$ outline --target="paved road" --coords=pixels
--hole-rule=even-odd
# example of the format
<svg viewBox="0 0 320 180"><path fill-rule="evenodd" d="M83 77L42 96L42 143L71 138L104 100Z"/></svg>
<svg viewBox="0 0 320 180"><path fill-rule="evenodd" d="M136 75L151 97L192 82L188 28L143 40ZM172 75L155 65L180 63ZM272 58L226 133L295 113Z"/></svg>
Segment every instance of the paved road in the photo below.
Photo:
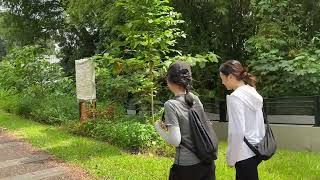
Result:
<svg viewBox="0 0 320 180"><path fill-rule="evenodd" d="M84 180L91 179L85 172L80 169L66 164L58 160L52 156L45 152L37 150L31 147L31 145L22 140L15 137L4 130L0 128L0 180L38 180L42 179L47 180Z"/></svg>

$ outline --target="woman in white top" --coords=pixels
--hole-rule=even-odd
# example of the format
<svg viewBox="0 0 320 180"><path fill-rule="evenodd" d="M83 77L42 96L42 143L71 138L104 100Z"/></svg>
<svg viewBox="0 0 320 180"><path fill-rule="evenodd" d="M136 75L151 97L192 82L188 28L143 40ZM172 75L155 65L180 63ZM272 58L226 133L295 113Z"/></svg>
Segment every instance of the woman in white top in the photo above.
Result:
<svg viewBox="0 0 320 180"><path fill-rule="evenodd" d="M265 130L263 114L262 110L263 106L263 97L255 90L255 78L243 67L239 61L234 60L230 60L221 65L219 69L222 82L228 90L235 90L232 94L227 96L227 105L229 121L228 130L228 139L227 162L230 167L236 167L236 180L258 180L258 166L261 162L246 144L244 141L245 136L251 144L257 144L262 140L265 134Z"/></svg>

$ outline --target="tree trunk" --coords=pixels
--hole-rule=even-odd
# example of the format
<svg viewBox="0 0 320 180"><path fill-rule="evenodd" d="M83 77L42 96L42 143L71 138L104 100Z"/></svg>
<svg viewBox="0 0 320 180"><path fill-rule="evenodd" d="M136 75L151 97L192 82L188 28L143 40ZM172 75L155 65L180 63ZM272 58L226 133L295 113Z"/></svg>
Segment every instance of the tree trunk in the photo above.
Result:
<svg viewBox="0 0 320 180"><path fill-rule="evenodd" d="M153 84L154 78L153 72L154 66L152 61L150 65L151 79L152 84L151 91L151 110L152 118L152 122L155 122L154 111L154 88Z"/></svg>

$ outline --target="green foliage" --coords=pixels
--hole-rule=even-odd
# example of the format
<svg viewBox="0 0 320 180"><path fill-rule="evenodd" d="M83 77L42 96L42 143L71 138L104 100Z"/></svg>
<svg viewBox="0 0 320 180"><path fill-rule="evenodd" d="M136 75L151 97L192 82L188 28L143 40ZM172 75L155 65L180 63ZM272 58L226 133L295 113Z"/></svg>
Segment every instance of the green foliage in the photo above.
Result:
<svg viewBox="0 0 320 180"><path fill-rule="evenodd" d="M36 46L26 46L26 47L14 49L8 54L0 64L0 84L2 88L9 89L14 89L19 93L23 92L33 97L40 96L49 93L59 94L67 92L73 88L71 82L69 78L65 77L61 67L57 64L52 64L48 62L44 55L45 50Z"/></svg>
<svg viewBox="0 0 320 180"><path fill-rule="evenodd" d="M154 129L153 125L146 124L142 124L133 120L129 121L112 121L97 119L99 120L92 120L82 124L77 124L69 127L73 132L79 134L89 136L106 141L110 143L126 149L141 151L151 148L162 146L164 145L164 143Z"/></svg>
<svg viewBox="0 0 320 180"><path fill-rule="evenodd" d="M12 91L5 90L2 88L0 88L0 99L1 105L0 103L0 108L5 111L13 114L17 114L18 110L17 111L18 105L18 104L20 100L21 99L19 95L15 92L11 90Z"/></svg>
<svg viewBox="0 0 320 180"><path fill-rule="evenodd" d="M174 0L173 4L177 11L182 13L182 16L186 23L181 26L188 36L186 39L180 39L178 48L187 53L196 54L213 51L220 55L224 59L242 59L245 55L242 50L244 41L254 33L254 24L252 20L250 5L251 0L235 1L216 0L214 1L188 1L193 3L189 3L183 0Z"/></svg>
<svg viewBox="0 0 320 180"><path fill-rule="evenodd" d="M165 65L167 69L170 65L172 63L176 61L184 61L191 65L192 67L198 66L203 69L204 68L206 67L207 63L217 63L220 57L215 54L211 52L208 53L203 55L197 54L195 56L189 55L191 54L180 56L176 56L172 58L169 58L169 60L165 61Z"/></svg>
<svg viewBox="0 0 320 180"><path fill-rule="evenodd" d="M173 7L169 7L169 0L142 0L144 1L136 0L119 0L115 2L116 11L122 10L125 20L123 25L114 26L113 30L119 35L119 41L114 42L113 44L116 50L124 50L126 53L124 59L139 65L143 68L131 74L139 80L141 85L142 86L134 88L137 93L141 92L150 100L144 101L151 104L151 112L153 117L154 111L154 98L157 88L155 84L156 79L158 78L162 69L162 64L161 57L168 53L175 52L174 46L178 37L185 37L185 34L176 26L179 24L184 22L178 18L180 18L180 14L174 11ZM111 52L119 56L120 52Z"/></svg>
<svg viewBox="0 0 320 180"><path fill-rule="evenodd" d="M119 68L129 60L130 64L141 64L127 74L123 73L115 75L114 71L110 72L105 71L103 76L98 77L110 82L99 81L103 86L98 94L102 97L109 97L113 92L124 103L128 98L141 96L146 97L139 103L148 104L159 101L155 95L164 95L161 91L163 87L162 77L163 63L177 55L188 54L192 57L198 54L204 55L208 52L214 52L220 56L221 60L238 59L251 66L257 75L263 74L256 65L255 61L265 58L291 60L304 52L308 53L314 50L309 44L313 37L316 37L320 27L320 5L318 1L302 0L253 0L233 1L217 0L213 1L153 0L60 0L41 1L37 0L30 2L19 0L0 0L2 7L0 17L0 36L6 43L6 48L11 50L13 46L22 46L28 44L41 44L44 48L54 44L59 44L63 68L68 75L74 75L74 60L95 55L108 53L114 59L120 59L124 61L115 65ZM219 81L216 63L200 63L202 67L193 68L196 81L195 85L196 91L204 95L207 90L216 89L209 94L218 94L223 95ZM282 82L270 81L265 86L276 86L280 88ZM136 88L137 92L125 91L126 84ZM114 91L102 92L109 85ZM112 84L110 78L119 82L119 86ZM265 95L272 95L271 89L265 91ZM270 52L278 50L281 57ZM103 67L109 67L110 64L106 63ZM278 64L270 68L277 69ZM136 75L132 71L141 73ZM308 94L309 90L301 94ZM133 74L134 78L128 76Z"/></svg>
<svg viewBox="0 0 320 180"><path fill-rule="evenodd" d="M120 38L124 38L126 40L115 43L116 47L124 47L128 48L127 51L134 51L134 56L140 59L146 59L146 62L151 61L152 63L152 58L157 59L162 54L166 54L175 50L171 48L176 44L176 39L179 37L185 37L185 34L176 26L184 22L180 19L181 15L179 13L175 12L173 8L168 5L169 1L165 0L151 0L147 1L129 0L118 0L114 5L124 11L125 21L124 25L120 25L114 28L115 31L119 32ZM152 57L157 55L158 57Z"/></svg>
<svg viewBox="0 0 320 180"><path fill-rule="evenodd" d="M174 49L178 39L187 36L177 26L183 22L180 18L180 14L175 12L173 8L169 6L168 1L161 1L157 0L147 1L116 1L114 12L122 12L123 20L123 24L118 25L113 28L114 32L119 35L118 41L114 41L112 45L113 49L108 53L95 57L98 66L97 73L97 81L98 87L104 88L104 91L98 90L98 94L109 99L116 100L124 103L129 99L133 99L134 104L139 105L153 104L162 100L156 96L164 91L165 82L163 83L167 67L173 62L177 60L184 60L188 62L192 65L198 65L203 68L206 62L217 62L217 57L212 53L202 55L190 56L192 55L183 56L181 55L170 58L176 53L181 53ZM151 111L153 112L153 105L151 105ZM141 108L150 111L149 108Z"/></svg>
<svg viewBox="0 0 320 180"><path fill-rule="evenodd" d="M32 107L31 111L29 115L30 116L34 119L40 122L43 122L47 124L64 124L71 121L78 121L79 119L79 106L75 96L70 96L54 95L50 95L37 100L39 101L37 102L33 102L35 101L31 99L27 100L27 102L31 103L25 107ZM30 105L32 102L37 103L36 107Z"/></svg>
<svg viewBox="0 0 320 180"><path fill-rule="evenodd" d="M26 117L30 117L31 114L33 110L39 108L39 105L40 99L36 99L30 96L25 96L14 91L10 91L2 89L1 90L0 96L1 104L1 109L5 110L7 112L19 115Z"/></svg>
<svg viewBox="0 0 320 180"><path fill-rule="evenodd" d="M172 158L159 157L145 154L139 155L129 153L107 143L91 139L73 135L61 128L44 125L12 115L0 112L0 126L6 128L11 132L21 137L33 145L33 147L44 149L62 160L82 167L97 179L103 179L107 178L112 179L153 180L162 180L168 178L169 169L172 164ZM318 164L320 157L320 153L289 151L279 149L272 160L263 162L259 167L260 178L264 180L282 180L301 179L316 180L320 175L320 168ZM235 173L234 168L229 168L225 162L226 146L226 142L219 144L219 156L216 162L217 174L217 179L226 180L234 179Z"/></svg>
<svg viewBox="0 0 320 180"><path fill-rule="evenodd" d="M320 92L320 88L319 84L320 80L320 65L319 60L320 58L319 49L313 49L311 48L295 52L291 52L291 54L285 54L276 49L266 53L261 53L256 61L250 61L250 65L252 69L257 75L261 76L261 82L262 90L266 95L271 96L277 96L312 95L316 95Z"/></svg>
<svg viewBox="0 0 320 180"><path fill-rule="evenodd" d="M320 27L313 19L315 17L303 16L310 11L306 9L307 5L303 2L297 3L293 1L278 1L274 2L264 1L258 1L252 4L258 24L258 30L256 35L251 37L246 43L246 49L250 55L248 63L253 71L260 79L260 87L263 93L267 96L283 96L306 95L315 95L319 94L319 84L320 64L318 32L314 30L314 26ZM314 22L310 24L306 24L306 22Z"/></svg>
<svg viewBox="0 0 320 180"><path fill-rule="evenodd" d="M101 119L107 119L111 121L117 121L124 117L127 113L125 107L120 102L116 101L110 101L106 102L106 101L101 102L101 101L97 103L97 117Z"/></svg>
<svg viewBox="0 0 320 180"><path fill-rule="evenodd" d="M78 107L75 96L71 93L74 89L72 81L67 77L65 77L61 67L57 64L50 64L43 54L48 51L37 46L27 46L22 48L12 50L0 63L0 85L1 89L0 98L2 99L5 109L9 112L25 116L26 117L32 117L37 120L51 124L59 124L77 119L78 115Z"/></svg>
<svg viewBox="0 0 320 180"><path fill-rule="evenodd" d="M111 31L111 27L115 24L107 22L113 17L113 13L108 13L112 10L113 1L109 0L62 0L62 4L64 11L68 16L65 18L63 27L59 29L59 34L55 39L61 48L61 54L62 60L61 62L63 66L65 71L69 75L74 75L74 61L80 59L84 57L90 57L97 53L101 53L107 49L112 40L117 37Z"/></svg>
<svg viewBox="0 0 320 180"><path fill-rule="evenodd" d="M18 94L17 92L13 91L7 91L0 88L0 99L1 103L0 108L8 112L30 118L48 124L62 124L74 121L79 119L79 113L78 104L74 96L66 95L56 95L38 96L35 98L29 95Z"/></svg>
<svg viewBox="0 0 320 180"><path fill-rule="evenodd" d="M3 41L0 37L0 62L5 55L6 55L7 51L6 46L4 40Z"/></svg>
<svg viewBox="0 0 320 180"><path fill-rule="evenodd" d="M32 111L37 109L40 108L39 106L41 99L41 97L39 97L39 99L34 98L30 96L20 95L19 101L18 101L14 110L12 111L16 111L15 113L24 117L31 117Z"/></svg>
<svg viewBox="0 0 320 180"><path fill-rule="evenodd" d="M147 90L154 86L157 90L153 93L157 94L155 101L158 107L157 109L162 106L162 104L169 96L167 91L165 78L167 69L170 64L178 60L186 61L196 68L202 69L207 66L212 65L218 66L215 63L217 62L219 57L213 53L209 53L204 55L198 55L194 56L188 55L171 57L165 57L168 59L163 59L162 66L159 66L155 72L157 78L153 84L149 80L145 75L148 68L143 61L134 58L126 59L112 57L110 54L106 54L94 57L97 65L96 74L97 92L99 98L105 99L127 105L131 102L134 105L140 106L141 110L149 111L150 110L146 105L150 104ZM212 68L215 73L218 68ZM201 77L197 78L201 83Z"/></svg>
<svg viewBox="0 0 320 180"><path fill-rule="evenodd" d="M46 41L51 37L56 34L58 29L61 27L63 20L63 10L61 7L60 0L33 0L32 2L23 0L0 0L1 7L0 16L0 33L5 39L8 42L10 47L18 46L33 45L38 43L42 43L45 45Z"/></svg>
<svg viewBox="0 0 320 180"><path fill-rule="evenodd" d="M146 89L150 89L150 83L147 79L145 69L147 68L142 60L138 60L134 58L128 59L115 58L108 54L103 54L105 55L95 57L95 62L97 63L96 76L97 76L96 81L98 89L97 90L98 96L112 101L116 101L121 103L125 103L128 99L130 94L135 94L135 97L140 97L146 93ZM140 99L143 101L146 99Z"/></svg>

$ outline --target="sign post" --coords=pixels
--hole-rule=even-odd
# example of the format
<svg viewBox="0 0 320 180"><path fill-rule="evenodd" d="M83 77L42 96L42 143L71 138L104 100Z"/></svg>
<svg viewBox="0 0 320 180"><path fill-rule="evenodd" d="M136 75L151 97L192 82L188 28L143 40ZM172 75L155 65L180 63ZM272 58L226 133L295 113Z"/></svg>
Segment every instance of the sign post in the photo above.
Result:
<svg viewBox="0 0 320 180"><path fill-rule="evenodd" d="M90 117L96 118L96 96L95 75L95 69L93 61L90 59L82 59L80 60L75 61L76 79L77 98L79 102L80 122L84 122Z"/></svg>

